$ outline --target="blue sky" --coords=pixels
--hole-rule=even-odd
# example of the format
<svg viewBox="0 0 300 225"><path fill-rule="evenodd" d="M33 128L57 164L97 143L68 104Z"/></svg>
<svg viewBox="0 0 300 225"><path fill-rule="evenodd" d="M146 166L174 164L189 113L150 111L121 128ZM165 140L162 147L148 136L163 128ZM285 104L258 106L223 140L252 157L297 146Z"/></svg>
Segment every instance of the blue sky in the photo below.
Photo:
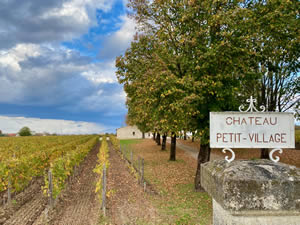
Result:
<svg viewBox="0 0 300 225"><path fill-rule="evenodd" d="M39 132L47 131L53 133L86 133L111 132L124 124L124 120L127 110L125 106L126 97L122 86L118 84L115 74L115 58L123 53L129 46L135 32L135 22L126 16L126 0L30 0L26 1L8 0L1 3L0 8L0 130L6 133L16 132L23 126L28 126L33 130Z"/></svg>

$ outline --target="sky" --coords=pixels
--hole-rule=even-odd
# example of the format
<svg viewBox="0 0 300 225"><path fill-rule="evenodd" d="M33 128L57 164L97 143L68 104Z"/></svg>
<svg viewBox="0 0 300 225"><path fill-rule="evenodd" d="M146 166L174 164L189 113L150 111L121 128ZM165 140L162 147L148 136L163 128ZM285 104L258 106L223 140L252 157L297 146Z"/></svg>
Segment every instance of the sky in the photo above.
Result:
<svg viewBox="0 0 300 225"><path fill-rule="evenodd" d="M0 129L4 133L12 133L17 132L24 126L28 126L32 131L65 134L115 132L116 128L123 126L127 110L125 104L126 96L122 86L118 84L115 74L115 58L124 53L129 46L135 32L135 22L126 15L126 0L29 0L25 1L15 0L1 0L0 9Z"/></svg>

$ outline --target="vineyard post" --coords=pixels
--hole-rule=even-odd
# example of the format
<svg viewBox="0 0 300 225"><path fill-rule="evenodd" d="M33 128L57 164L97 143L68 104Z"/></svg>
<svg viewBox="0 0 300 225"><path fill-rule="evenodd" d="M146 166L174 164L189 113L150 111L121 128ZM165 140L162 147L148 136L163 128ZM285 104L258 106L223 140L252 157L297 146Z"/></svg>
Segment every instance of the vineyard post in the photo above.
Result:
<svg viewBox="0 0 300 225"><path fill-rule="evenodd" d="M141 178L141 160L139 155L138 158L138 172L139 182Z"/></svg>
<svg viewBox="0 0 300 225"><path fill-rule="evenodd" d="M10 206L11 202L11 181L9 177L8 182L7 197L7 202Z"/></svg>
<svg viewBox="0 0 300 225"><path fill-rule="evenodd" d="M143 185L144 179L144 158L142 158L141 163L142 164L141 167L141 185Z"/></svg>
<svg viewBox="0 0 300 225"><path fill-rule="evenodd" d="M51 170L49 170L48 173L48 179L49 183L48 183L49 199L49 204L52 209L54 203L53 196L53 182L52 180L53 178Z"/></svg>
<svg viewBox="0 0 300 225"><path fill-rule="evenodd" d="M103 214L105 217L106 213L106 166L104 162L103 171L103 177L102 175L103 179L102 192L102 206Z"/></svg>

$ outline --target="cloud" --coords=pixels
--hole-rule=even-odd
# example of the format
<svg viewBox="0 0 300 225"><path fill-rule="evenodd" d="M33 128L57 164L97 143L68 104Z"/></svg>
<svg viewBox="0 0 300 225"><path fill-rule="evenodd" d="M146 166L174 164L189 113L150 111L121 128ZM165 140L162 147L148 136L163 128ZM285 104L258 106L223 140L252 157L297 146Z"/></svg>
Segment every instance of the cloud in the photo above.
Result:
<svg viewBox="0 0 300 225"><path fill-rule="evenodd" d="M22 1L18 0L10 0L8 1L1 1L0 14L0 49L8 49L19 43L41 43L57 41L70 40L87 32L90 27L97 25L96 13L96 9L104 11L110 10L115 1L111 0L53 0L49 1L41 0Z"/></svg>
<svg viewBox="0 0 300 225"><path fill-rule="evenodd" d="M120 85L112 84L104 84L100 85L100 90L99 92L95 92L93 95L87 96L79 101L74 110L77 110L81 108L84 108L89 111L97 111L101 112L103 116L109 116L122 115L126 113L125 106L126 97L125 93Z"/></svg>
<svg viewBox="0 0 300 225"><path fill-rule="evenodd" d="M108 83L117 83L117 79L115 75L116 70L115 66L115 62L111 60L111 61L102 62L90 64L88 69L80 74L87 79L95 84Z"/></svg>
<svg viewBox="0 0 300 225"><path fill-rule="evenodd" d="M25 126L29 127L33 131L40 133L45 132L61 134L88 134L106 132L109 128L99 124L87 122L79 121L64 120L44 119L35 118L17 117L0 116L0 129L4 133L17 133L21 128Z"/></svg>
<svg viewBox="0 0 300 225"><path fill-rule="evenodd" d="M115 57L120 55L121 54L129 47L134 35L136 32L136 24L134 20L124 15L120 17L121 21L122 22L116 25L121 27L120 28L120 29L108 36L104 39L103 47L100 51L99 54L99 58L103 59L104 58L115 58Z"/></svg>
<svg viewBox="0 0 300 225"><path fill-rule="evenodd" d="M78 56L77 52L73 51L65 51L62 49L53 49L32 44L20 44L6 52L2 52L0 56L0 102L13 102L16 104L32 104L49 105L59 103L58 99L67 99L60 97L64 94L68 93L68 98L76 97L76 93L70 87L71 84L76 83L77 88L84 90L88 88L89 84L80 74L87 65L87 60L83 57Z"/></svg>
<svg viewBox="0 0 300 225"><path fill-rule="evenodd" d="M113 116L126 114L125 95L122 86L118 84L115 74L115 57L123 52L129 46L135 31L135 23L125 16L105 17L101 22L99 15L111 14L113 5L120 0L53 0L49 1L41 0L20 1L16 0L3 0L0 5L0 105L14 105L21 109L20 115L36 117L39 110L46 109L53 110L53 116L58 109L67 114L85 115L88 111L96 115L99 111L99 116ZM109 21L122 21L114 24L114 29L100 29L100 26L108 25ZM98 52L97 44L104 46L100 54L101 61L95 56ZM30 107L35 114L30 115ZM27 115L21 111L26 108ZM112 32L108 36L107 32ZM99 37L98 41L94 40Z"/></svg>
<svg viewBox="0 0 300 225"><path fill-rule="evenodd" d="M0 53L0 103L13 103L19 105L35 105L48 106L55 105L68 106L77 105L81 102L84 102L88 105L84 108L90 108L95 110L98 106L100 111L104 104L97 104L96 98L101 98L103 103L103 92L105 95L105 99L111 103L116 101L116 96L121 96L123 92L115 76L115 67L113 61L101 62L91 62L90 58L80 55L78 51L61 48L54 48L33 44L19 44L14 48ZM118 104L119 108L126 101L120 97L122 104Z"/></svg>

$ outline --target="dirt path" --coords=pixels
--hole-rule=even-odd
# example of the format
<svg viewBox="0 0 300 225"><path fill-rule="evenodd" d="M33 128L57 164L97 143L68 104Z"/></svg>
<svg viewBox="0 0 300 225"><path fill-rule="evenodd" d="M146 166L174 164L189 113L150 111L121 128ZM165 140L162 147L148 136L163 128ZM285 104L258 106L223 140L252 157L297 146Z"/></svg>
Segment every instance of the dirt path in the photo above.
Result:
<svg viewBox="0 0 300 225"><path fill-rule="evenodd" d="M107 182L108 188L113 194L108 199L107 206L108 212L108 216L112 224L161 224L161 222L157 211L149 201L147 198L147 193L144 192L142 187L138 184L136 179L129 171L129 169L125 162L120 157L118 153L109 144L110 148L110 155L109 159L110 165L108 172Z"/></svg>
<svg viewBox="0 0 300 225"><path fill-rule="evenodd" d="M176 146L177 147L183 150L189 155L193 157L193 158L197 160L199 151L199 149L197 149L197 148L182 144L177 141ZM211 152L210 156L210 160L224 159L225 158ZM171 143L171 141L169 140L167 140L167 143Z"/></svg>
<svg viewBox="0 0 300 225"><path fill-rule="evenodd" d="M97 144L91 151L86 158L81 166L80 171L80 175L76 177L74 182L70 183L66 190L62 194L62 196L56 207L54 218L50 222L51 225L93 225L99 223L99 211L100 209L99 202L95 193L95 184L99 176L93 172L97 162L97 153L98 153L100 144Z"/></svg>

